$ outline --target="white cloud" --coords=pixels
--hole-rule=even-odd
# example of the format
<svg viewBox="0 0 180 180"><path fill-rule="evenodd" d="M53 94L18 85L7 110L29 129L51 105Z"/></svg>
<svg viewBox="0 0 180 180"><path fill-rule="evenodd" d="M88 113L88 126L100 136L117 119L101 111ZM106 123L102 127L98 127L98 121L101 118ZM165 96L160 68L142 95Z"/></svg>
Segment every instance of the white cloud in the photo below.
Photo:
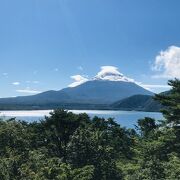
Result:
<svg viewBox="0 0 180 180"><path fill-rule="evenodd" d="M74 80L76 81L74 82L67 87L75 87L88 81L88 80L85 76L79 75L75 75L70 77Z"/></svg>
<svg viewBox="0 0 180 180"><path fill-rule="evenodd" d="M13 82L12 85L18 86L19 84L20 86L20 82Z"/></svg>
<svg viewBox="0 0 180 180"><path fill-rule="evenodd" d="M141 84L142 87L149 88L170 88L170 86L166 85L161 85L147 84Z"/></svg>
<svg viewBox="0 0 180 180"><path fill-rule="evenodd" d="M142 84L142 86L150 88L169 88L171 87L167 85L155 84Z"/></svg>
<svg viewBox="0 0 180 180"><path fill-rule="evenodd" d="M103 76L107 73L111 73L117 75L122 75L118 70L118 68L114 66L103 66L102 65L101 70L102 71L98 72L97 76Z"/></svg>
<svg viewBox="0 0 180 180"><path fill-rule="evenodd" d="M122 81L135 82L134 80L125 76L121 73L119 71L117 67L113 66L102 66L101 69L100 73L99 71L98 73L95 77L95 79L107 80L114 81Z"/></svg>
<svg viewBox="0 0 180 180"><path fill-rule="evenodd" d="M103 80L116 81L120 81L131 82L135 83L140 86L151 91L156 92L161 92L170 89L170 86L161 84L145 84L141 82L138 82L133 79L131 79L125 76L121 73L119 71L117 67L113 66L102 66L100 72L99 71L95 77L96 78L89 79L92 80ZM86 76L77 75L73 76L70 77L76 81L74 82L67 87L75 87L88 81L90 81L89 80Z"/></svg>
<svg viewBox="0 0 180 180"><path fill-rule="evenodd" d="M171 87L167 85L157 84L144 84L140 82L136 82L137 84L145 89L149 90L150 91L158 93L161 92L165 91L170 89Z"/></svg>
<svg viewBox="0 0 180 180"><path fill-rule="evenodd" d="M159 55L156 56L154 64L152 68L153 71L156 71L160 73L152 76L154 78L180 78L180 47L175 46L171 46L169 48L165 50L160 52Z"/></svg>
<svg viewBox="0 0 180 180"><path fill-rule="evenodd" d="M113 66L102 66L100 72L98 72L98 74L91 80L102 80L117 81L121 81L132 82L137 83L134 80L129 78L125 76L119 72L117 67ZM76 76L72 76L70 77L76 81L74 82L67 87L74 87L84 83L88 81L89 79L88 80L87 76L75 75Z"/></svg>
<svg viewBox="0 0 180 180"><path fill-rule="evenodd" d="M16 92L30 94L37 94L42 92L37 90L31 89L28 87L26 89L22 89L16 90Z"/></svg>

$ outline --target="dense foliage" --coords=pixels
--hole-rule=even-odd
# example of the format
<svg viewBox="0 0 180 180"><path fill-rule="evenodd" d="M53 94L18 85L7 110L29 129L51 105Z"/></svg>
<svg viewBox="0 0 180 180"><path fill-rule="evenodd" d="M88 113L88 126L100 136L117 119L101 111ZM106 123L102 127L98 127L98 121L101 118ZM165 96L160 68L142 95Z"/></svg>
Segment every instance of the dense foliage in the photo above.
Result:
<svg viewBox="0 0 180 180"><path fill-rule="evenodd" d="M167 180L180 179L180 96L180 81L176 79L168 83L172 86L171 92L155 97L166 107L163 111L166 120L158 123L153 119L147 117L143 119L138 120L138 125L135 130L123 128L112 119L106 119L95 117L91 119L87 114L81 114L77 115L63 110L56 110L39 122L28 123L23 121L19 121L15 119L6 120L0 120L0 179L3 180L119 180L123 179L128 180Z"/></svg>

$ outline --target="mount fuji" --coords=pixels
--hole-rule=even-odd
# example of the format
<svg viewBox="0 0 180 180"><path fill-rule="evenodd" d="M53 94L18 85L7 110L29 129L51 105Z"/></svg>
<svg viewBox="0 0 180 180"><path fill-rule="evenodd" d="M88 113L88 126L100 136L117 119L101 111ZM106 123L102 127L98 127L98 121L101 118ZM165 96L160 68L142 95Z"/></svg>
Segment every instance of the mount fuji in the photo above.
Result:
<svg viewBox="0 0 180 180"><path fill-rule="evenodd" d="M73 76L76 81L67 88L57 91L48 91L38 94L30 96L23 96L11 98L0 98L0 107L10 107L14 106L22 108L20 106L35 108L41 108L60 107L65 108L72 107L72 104L75 109L79 107L79 105L89 105L92 107L98 105L108 104L112 104L112 103L134 95L153 95L153 93L137 84L134 80L127 77L120 73L116 67L110 66L103 66L101 70L95 77L90 80L86 78L79 75Z"/></svg>

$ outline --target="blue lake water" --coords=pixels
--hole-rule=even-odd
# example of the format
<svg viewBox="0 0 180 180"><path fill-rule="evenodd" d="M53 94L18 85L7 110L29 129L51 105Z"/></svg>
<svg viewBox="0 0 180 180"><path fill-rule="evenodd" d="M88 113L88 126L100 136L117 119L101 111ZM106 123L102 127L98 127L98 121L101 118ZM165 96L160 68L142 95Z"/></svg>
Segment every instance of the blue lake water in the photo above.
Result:
<svg viewBox="0 0 180 180"><path fill-rule="evenodd" d="M120 124L122 126L124 126L128 128L134 128L134 125L136 125L138 119L140 119L146 117L150 117L155 119L158 120L156 121L164 119L161 113L151 112L146 112L128 111L115 111L97 110L72 110L70 111L77 114L82 113L86 113L91 117L96 116L106 118L110 118L110 117L114 118L116 122ZM7 119L10 117L16 117L16 119L20 120L24 120L30 122L37 121L44 118L45 115L48 116L51 110L38 110L36 111L2 111L0 112L0 116L6 119Z"/></svg>

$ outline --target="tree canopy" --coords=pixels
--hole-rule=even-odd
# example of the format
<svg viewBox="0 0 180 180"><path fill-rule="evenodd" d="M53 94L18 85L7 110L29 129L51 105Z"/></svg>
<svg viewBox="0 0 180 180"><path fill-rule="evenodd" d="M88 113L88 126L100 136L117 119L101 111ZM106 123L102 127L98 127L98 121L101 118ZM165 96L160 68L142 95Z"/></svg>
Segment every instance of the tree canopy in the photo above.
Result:
<svg viewBox="0 0 180 180"><path fill-rule="evenodd" d="M169 83L172 87L171 91L156 96L156 99L164 105L165 109L161 111L166 119L160 123L151 118L147 117L138 121L136 129L129 129L122 127L112 118L106 119L97 117L91 118L86 114L81 114L77 115L67 111L59 109L55 110L47 117L40 121L30 123L23 121L19 121L15 119L4 120L0 119L0 179L3 180L91 180L119 180L123 179L128 180L172 180L180 179L180 132L179 128L180 120L180 81L177 79L169 81Z"/></svg>

